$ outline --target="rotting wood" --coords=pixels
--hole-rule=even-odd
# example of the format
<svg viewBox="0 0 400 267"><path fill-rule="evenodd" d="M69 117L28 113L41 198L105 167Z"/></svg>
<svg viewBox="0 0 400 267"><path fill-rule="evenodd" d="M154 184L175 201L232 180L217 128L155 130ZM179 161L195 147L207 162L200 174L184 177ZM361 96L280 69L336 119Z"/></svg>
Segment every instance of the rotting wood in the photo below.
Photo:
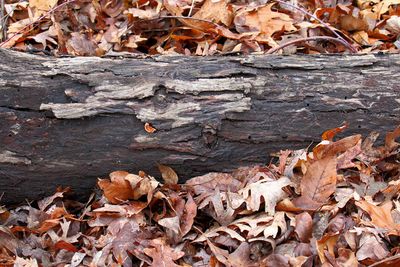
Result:
<svg viewBox="0 0 400 267"><path fill-rule="evenodd" d="M162 56L139 58L51 58L0 49L0 190L5 192L4 202L18 202L27 198L32 199L53 192L57 185L70 186L83 198L93 186L97 177L104 177L113 170L145 171L157 176L156 163L172 166L183 180L192 176L212 171L228 171L241 166L268 162L270 153L281 149L306 147L318 141L323 131L349 121L350 127L346 134L359 133L366 134L373 129L383 134L400 123L400 54L356 55L205 57ZM143 127L147 121L157 130L148 134Z"/></svg>

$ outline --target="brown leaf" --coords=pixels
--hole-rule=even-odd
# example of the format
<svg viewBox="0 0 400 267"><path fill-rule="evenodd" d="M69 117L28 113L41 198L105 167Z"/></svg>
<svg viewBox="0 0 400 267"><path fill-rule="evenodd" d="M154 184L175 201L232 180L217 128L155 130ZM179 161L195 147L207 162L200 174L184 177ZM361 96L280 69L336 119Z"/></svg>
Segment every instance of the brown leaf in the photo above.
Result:
<svg viewBox="0 0 400 267"><path fill-rule="evenodd" d="M204 4L202 6L198 12L192 18L196 18L212 21L215 23L219 23L220 22L229 27L231 25L233 18L233 13L232 8L229 4L230 0L221 0L217 1L213 0L205 0Z"/></svg>
<svg viewBox="0 0 400 267"><path fill-rule="evenodd" d="M150 123L146 122L144 126L145 131L148 133L154 133L156 130L157 129L153 127Z"/></svg>
<svg viewBox="0 0 400 267"><path fill-rule="evenodd" d="M363 234L359 242L359 248L356 253L356 256L359 261L367 259L371 259L375 261L380 260L386 258L389 254L389 252L386 247L382 241L378 241L376 236L372 234Z"/></svg>
<svg viewBox="0 0 400 267"><path fill-rule="evenodd" d="M312 231L313 225L312 218L308 212L304 212L295 216L296 221L295 228L295 233L297 234L299 241L303 242L304 243L308 243L310 239L312 236Z"/></svg>
<svg viewBox="0 0 400 267"><path fill-rule="evenodd" d="M340 248L338 249L338 253L339 257L336 260L340 267L358 267L359 265L359 264L354 252L349 249L344 248Z"/></svg>
<svg viewBox="0 0 400 267"><path fill-rule="evenodd" d="M97 56L101 55L97 52L98 47L96 43L92 40L89 39L84 35L80 33L74 32L72 33L71 34L71 38L67 40L66 46L68 53L72 55L79 56Z"/></svg>
<svg viewBox="0 0 400 267"><path fill-rule="evenodd" d="M371 219L372 224L377 227L382 228L389 230L391 234L400 235L400 225L395 223L391 214L392 206L392 202L388 201L384 203L380 206L377 206L364 200L356 201L356 205L362 209L367 212Z"/></svg>
<svg viewBox="0 0 400 267"><path fill-rule="evenodd" d="M4 226L0 225L0 248L2 249L6 249L8 250L15 255L17 255L17 250L20 246L21 245L20 242L14 235L10 230L9 228Z"/></svg>
<svg viewBox="0 0 400 267"><path fill-rule="evenodd" d="M244 8L238 12L234 19L234 23L238 32L241 33L256 32L261 35L265 37L271 37L275 32L283 30L286 31L293 31L298 30L294 27L292 18L286 14L278 12L272 11L272 7L276 3L272 3L267 5L254 8Z"/></svg>
<svg viewBox="0 0 400 267"><path fill-rule="evenodd" d="M278 254L272 254L270 255L264 259L262 261L260 266L263 267L289 267L289 259L286 257L282 255Z"/></svg>
<svg viewBox="0 0 400 267"><path fill-rule="evenodd" d="M333 156L346 152L349 149L353 147L361 140L362 136L358 134L359 135L355 135L347 137L346 137L335 142L325 141L323 141L319 144L313 149L313 154L314 158L319 159L326 157Z"/></svg>
<svg viewBox="0 0 400 267"><path fill-rule="evenodd" d="M189 193L186 201L183 213L181 216L181 230L182 236L186 235L191 230L197 214L197 206L192 197Z"/></svg>
<svg viewBox="0 0 400 267"><path fill-rule="evenodd" d="M179 259L185 255L186 254L182 251L177 250L179 249L174 249L172 248L161 239L158 238L151 241L151 246L150 248L146 248L143 250L146 255L150 256L153 260L151 267L152 266L160 266L177 267L182 266L175 263L175 261Z"/></svg>
<svg viewBox="0 0 400 267"><path fill-rule="evenodd" d="M179 179L177 174L176 173L172 168L165 165L159 164L157 166L160 172L165 183L166 184L177 184Z"/></svg>
<svg viewBox="0 0 400 267"><path fill-rule="evenodd" d="M352 161L354 159L362 152L361 146L362 140L360 139L356 145L350 148L342 154L338 156L337 161L337 169L341 169L352 168L356 166Z"/></svg>
<svg viewBox="0 0 400 267"><path fill-rule="evenodd" d="M331 194L335 192L337 175L336 168L336 159L333 157L325 157L327 158L320 159L313 162L309 165L300 185L301 189L302 196L307 198L316 203L326 203Z"/></svg>
<svg viewBox="0 0 400 267"><path fill-rule="evenodd" d="M239 246L235 251L228 255L227 260L228 266L247 266L245 267L255 266L254 261L253 263L250 259L250 245L246 242L241 242Z"/></svg>
<svg viewBox="0 0 400 267"><path fill-rule="evenodd" d="M325 263L327 260L325 253L325 250L327 250L332 257L335 257L334 247L335 247L337 240L338 242L339 235L324 235L321 239L317 241L317 250L321 263Z"/></svg>
<svg viewBox="0 0 400 267"><path fill-rule="evenodd" d="M98 179L98 185L103 191L104 195L110 203L114 204L118 204L129 199L134 199L134 192L129 181L124 178L130 173L123 171L115 171L110 174L110 180L106 179Z"/></svg>
<svg viewBox="0 0 400 267"><path fill-rule="evenodd" d="M385 139L385 147L388 152L392 151L396 148L399 147L400 144L395 141L396 139L400 137L400 126L399 126L392 132L388 132Z"/></svg>

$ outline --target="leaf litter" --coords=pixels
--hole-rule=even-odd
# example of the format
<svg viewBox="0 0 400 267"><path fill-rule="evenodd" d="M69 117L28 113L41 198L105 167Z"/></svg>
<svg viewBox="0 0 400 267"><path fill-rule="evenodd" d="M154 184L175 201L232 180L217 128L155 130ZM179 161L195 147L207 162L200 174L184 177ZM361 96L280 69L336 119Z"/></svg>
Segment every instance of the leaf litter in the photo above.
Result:
<svg viewBox="0 0 400 267"><path fill-rule="evenodd" d="M59 56L63 55L84 56L124 56L134 54L154 55L159 54L167 55L176 54L201 56L242 53L282 53L286 54L299 53L306 54L372 52L380 51L393 52L400 48L400 0L344 0L340 1L316 0L136 0L129 1L111 0L50 0L5 0L0 23L0 47Z"/></svg>
<svg viewBox="0 0 400 267"><path fill-rule="evenodd" d="M345 125L325 132L322 136L322 141L311 150L281 151L274 162L264 166L242 167L230 173L210 173L189 179L184 183L178 184L178 175L170 166L158 165L164 183L141 171L137 175L122 171L112 172L108 178L98 180L98 191L90 197L87 203L80 203L72 199L69 188L59 188L55 194L44 199L11 209L1 206L0 211L0 266L221 266L379 266L398 266L400 262L399 252L400 222L399 182L400 168L399 157L400 145L396 140L400 135L400 127L387 134L383 146L373 145L378 135L373 132L363 140L359 134L334 141L335 135L345 129Z"/></svg>

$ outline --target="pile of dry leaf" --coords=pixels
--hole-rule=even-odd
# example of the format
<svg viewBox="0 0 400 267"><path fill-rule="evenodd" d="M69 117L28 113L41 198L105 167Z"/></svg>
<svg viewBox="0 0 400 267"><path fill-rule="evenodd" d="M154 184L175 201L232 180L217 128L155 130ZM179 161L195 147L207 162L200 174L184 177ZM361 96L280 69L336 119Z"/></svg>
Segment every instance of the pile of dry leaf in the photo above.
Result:
<svg viewBox="0 0 400 267"><path fill-rule="evenodd" d="M400 135L400 127L388 133L383 146L373 146L378 134L373 133L363 140L360 134L333 141L333 137L346 127L340 127L325 132L322 137L323 141L311 150L281 151L276 163L263 166L240 168L232 173L211 173L190 179L185 184L177 184L177 174L168 166L159 166L165 183L159 182L142 171L138 175L120 171L111 173L109 179L99 179L98 184L100 190L85 204L68 199L68 189L60 190L51 197L12 210L0 209L0 266L103 266L327 266L400 266L400 208L399 196L400 182L400 144L395 141Z"/></svg>
<svg viewBox="0 0 400 267"><path fill-rule="evenodd" d="M3 41L0 47L17 49L25 51L50 53L56 55L68 54L73 55L123 55L127 53L166 54L207 55L235 53L272 53L276 52L313 54L318 53L393 51L400 48L400 0L276 0L135 0L129 1L107 0L0 0L4 3L3 17L0 21L0 37Z"/></svg>

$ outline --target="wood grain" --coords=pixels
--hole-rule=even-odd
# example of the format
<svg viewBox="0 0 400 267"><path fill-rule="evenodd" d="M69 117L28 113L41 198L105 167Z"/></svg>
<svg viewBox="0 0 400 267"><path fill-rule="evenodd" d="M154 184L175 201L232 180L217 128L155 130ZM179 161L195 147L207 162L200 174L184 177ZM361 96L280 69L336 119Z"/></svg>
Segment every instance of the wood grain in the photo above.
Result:
<svg viewBox="0 0 400 267"><path fill-rule="evenodd" d="M18 202L51 194L58 185L69 185L84 199L99 177L106 177L113 170L144 171L160 177L156 167L157 163L172 166L182 180L211 171L228 171L241 166L268 162L270 153L287 148L302 148L319 141L323 130L341 125L344 120L351 124L345 135L359 133L365 135L373 130L383 133L393 129L400 121L400 55L394 54L293 56L186 57L168 56L125 58L104 58L78 57L52 58L0 49L0 191L6 192L2 202ZM146 132L144 126L147 121L157 130L153 133Z"/></svg>

